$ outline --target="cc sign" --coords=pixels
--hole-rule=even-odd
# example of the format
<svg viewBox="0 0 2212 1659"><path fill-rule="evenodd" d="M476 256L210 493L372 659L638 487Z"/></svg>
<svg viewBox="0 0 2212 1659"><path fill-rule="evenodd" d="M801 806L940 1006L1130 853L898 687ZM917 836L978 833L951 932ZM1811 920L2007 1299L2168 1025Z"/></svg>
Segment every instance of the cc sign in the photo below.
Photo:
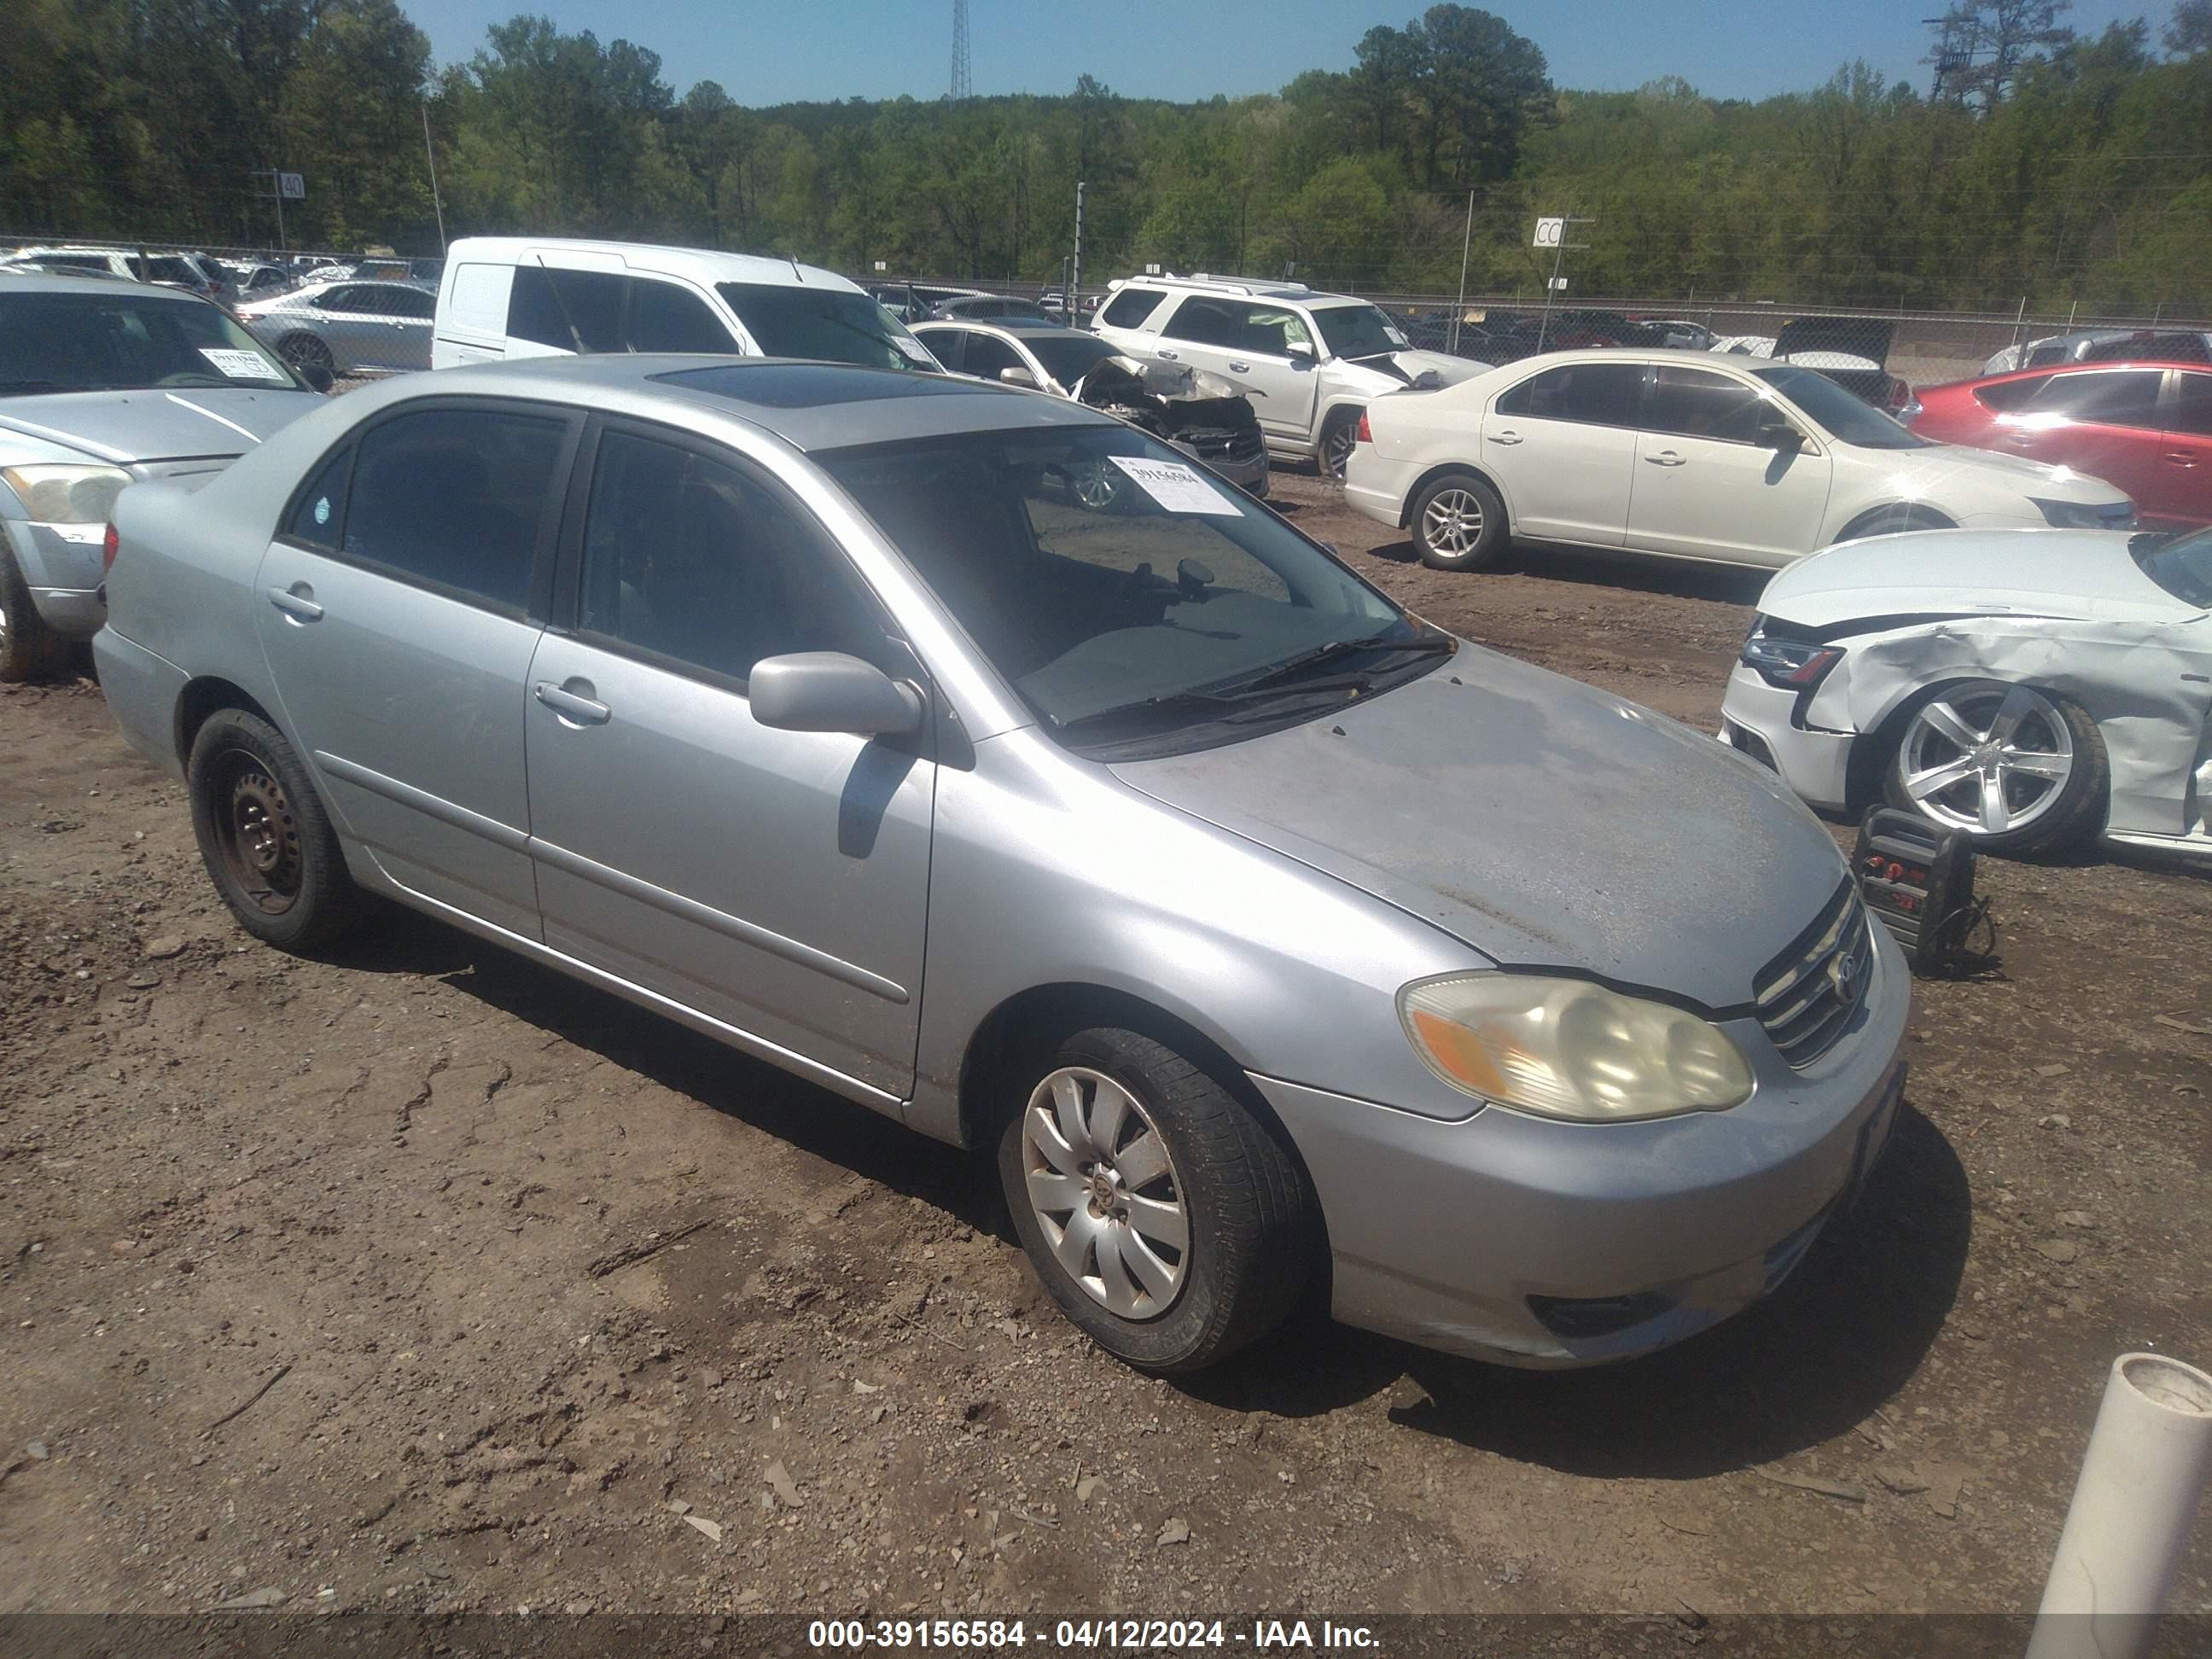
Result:
<svg viewBox="0 0 2212 1659"><path fill-rule="evenodd" d="M1557 249L1562 246L1566 222L1565 217L1540 217L1537 220L1533 246L1538 248Z"/></svg>

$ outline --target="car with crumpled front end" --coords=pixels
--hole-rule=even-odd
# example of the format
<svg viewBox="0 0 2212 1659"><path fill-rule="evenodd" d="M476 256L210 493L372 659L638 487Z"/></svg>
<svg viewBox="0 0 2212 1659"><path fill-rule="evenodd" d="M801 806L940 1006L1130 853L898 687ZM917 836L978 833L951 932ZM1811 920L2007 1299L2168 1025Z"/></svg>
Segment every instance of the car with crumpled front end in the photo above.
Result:
<svg viewBox="0 0 2212 1659"><path fill-rule="evenodd" d="M319 949L379 893L691 1026L939 1139L993 1153L1018 1237L1057 1305L1113 1355L1159 1372L1194 1369L1266 1333L1322 1275L1340 1318L1430 1346L1535 1366L1616 1359L1691 1335L1771 1290L1863 1183L1898 1110L1909 981L1824 828L1766 771L1664 717L1428 627L1285 520L1133 426L1072 402L961 379L808 362L620 355L477 366L352 392L190 495L155 485L125 494L98 662L118 723L186 789L210 881L246 932L282 948ZM1081 484L1102 465L1132 486L1100 503Z"/></svg>
<svg viewBox="0 0 2212 1659"><path fill-rule="evenodd" d="M0 680L21 681L61 671L71 643L91 638L105 614L100 598L105 529L118 491L138 479L194 477L210 473L323 400L309 384L264 349L215 304L166 289L108 279L25 275L0 286Z"/></svg>

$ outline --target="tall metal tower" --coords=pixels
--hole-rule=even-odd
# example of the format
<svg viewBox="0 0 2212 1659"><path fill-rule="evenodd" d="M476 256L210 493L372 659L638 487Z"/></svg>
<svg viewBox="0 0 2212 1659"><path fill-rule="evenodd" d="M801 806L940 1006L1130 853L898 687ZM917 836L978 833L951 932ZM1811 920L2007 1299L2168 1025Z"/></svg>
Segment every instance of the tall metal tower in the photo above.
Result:
<svg viewBox="0 0 2212 1659"><path fill-rule="evenodd" d="M953 0L953 33L950 98L953 101L964 100L972 96L968 0Z"/></svg>

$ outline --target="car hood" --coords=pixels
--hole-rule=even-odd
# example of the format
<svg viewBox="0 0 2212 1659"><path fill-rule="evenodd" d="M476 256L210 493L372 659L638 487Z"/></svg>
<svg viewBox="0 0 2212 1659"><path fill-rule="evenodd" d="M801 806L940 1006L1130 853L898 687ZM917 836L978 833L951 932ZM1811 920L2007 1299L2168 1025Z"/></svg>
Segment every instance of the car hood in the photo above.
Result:
<svg viewBox="0 0 2212 1659"><path fill-rule="evenodd" d="M1852 450L1852 453L1869 459L1878 467L1896 456L1906 457L1917 465L1952 471L1964 469L2023 489L2031 486L2051 498L2084 503L2103 503L2128 501L2125 492L2107 483L2064 465L2040 462L2024 456L1959 445L1938 444L1930 448L1917 450Z"/></svg>
<svg viewBox="0 0 2212 1659"><path fill-rule="evenodd" d="M1956 616L2038 616L2060 619L2174 620L2198 614L2144 576L2130 551L2134 535L2122 532L2016 529L1934 531L1848 543L1796 561L1771 580L1759 601L1760 613L1825 631L1865 618L1895 626L1897 618Z"/></svg>
<svg viewBox="0 0 2212 1659"><path fill-rule="evenodd" d="M325 401L319 393L276 388L185 387L170 391L88 392L10 398L0 403L0 432L21 434L118 465L195 457L234 457Z"/></svg>
<svg viewBox="0 0 2212 1659"><path fill-rule="evenodd" d="M1441 352L1409 349L1358 358L1332 359L1331 367L1345 377L1352 389L1375 394L1408 386L1422 374L1434 372L1442 385L1451 386L1485 371L1487 366Z"/></svg>
<svg viewBox="0 0 2212 1659"><path fill-rule="evenodd" d="M1188 755L1115 764L1115 775L1147 795L1353 885L1447 932L1501 965L1572 969L1627 986L1658 988L1719 1011L1748 1004L1754 976L1807 927L1846 877L1844 861L1829 832L1768 772L1671 720L1549 672L1464 643L1454 658L1421 678L1340 713L1243 742Z"/></svg>

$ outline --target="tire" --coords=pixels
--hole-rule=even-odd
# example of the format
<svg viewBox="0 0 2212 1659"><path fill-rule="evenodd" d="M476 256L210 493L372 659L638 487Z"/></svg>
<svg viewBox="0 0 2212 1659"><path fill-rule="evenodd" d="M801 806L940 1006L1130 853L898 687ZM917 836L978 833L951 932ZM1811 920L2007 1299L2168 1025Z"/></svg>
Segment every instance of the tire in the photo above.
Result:
<svg viewBox="0 0 2212 1659"><path fill-rule="evenodd" d="M1352 410L1332 413L1323 427L1316 453L1317 468L1322 477L1341 482L1356 441L1358 422L1363 410Z"/></svg>
<svg viewBox="0 0 2212 1659"><path fill-rule="evenodd" d="M1956 528L1952 520L1930 509L1902 503L1896 503L1873 510L1850 523L1831 544L1875 536Z"/></svg>
<svg viewBox="0 0 2212 1659"><path fill-rule="evenodd" d="M328 345L318 337L309 332L301 331L283 337L276 349L285 362L296 368L316 366L335 372L336 365L334 356Z"/></svg>
<svg viewBox="0 0 2212 1659"><path fill-rule="evenodd" d="M1504 505L1491 484L1469 472L1450 472L1434 480L1417 495L1410 517L1414 544L1424 564L1441 570L1474 570L1492 562L1510 542Z"/></svg>
<svg viewBox="0 0 2212 1659"><path fill-rule="evenodd" d="M1939 829L1962 833L1979 850L1999 854L2058 849L2081 843L2100 830L2109 799L2109 770L2105 745L2097 725L2075 704L2037 687L1978 679L1942 687L1917 700L1901 724L1885 775L1885 795L1891 804L1914 812ZM1996 786L1993 808L2000 827L1991 827L1991 775Z"/></svg>
<svg viewBox="0 0 2212 1659"><path fill-rule="evenodd" d="M1077 1032L1042 1059L1009 1071L1015 1082L999 1140L1000 1183L1018 1236L1043 1285L1069 1319L1106 1351L1130 1365L1160 1375L1198 1370L1265 1334L1283 1320L1310 1279L1316 1255L1316 1207L1302 1167L1236 1094L1201 1067L1154 1038L1127 1029L1100 1027Z"/></svg>
<svg viewBox="0 0 2212 1659"><path fill-rule="evenodd" d="M243 928L264 943L294 952L310 952L334 942L359 921L369 902L349 876L333 828L305 769L287 739L267 722L239 708L224 708L209 716L196 736L186 769L195 835L211 881Z"/></svg>
<svg viewBox="0 0 2212 1659"><path fill-rule="evenodd" d="M0 542L0 683L21 684L54 678L66 671L70 657L70 641L59 635L40 617L11 550Z"/></svg>

